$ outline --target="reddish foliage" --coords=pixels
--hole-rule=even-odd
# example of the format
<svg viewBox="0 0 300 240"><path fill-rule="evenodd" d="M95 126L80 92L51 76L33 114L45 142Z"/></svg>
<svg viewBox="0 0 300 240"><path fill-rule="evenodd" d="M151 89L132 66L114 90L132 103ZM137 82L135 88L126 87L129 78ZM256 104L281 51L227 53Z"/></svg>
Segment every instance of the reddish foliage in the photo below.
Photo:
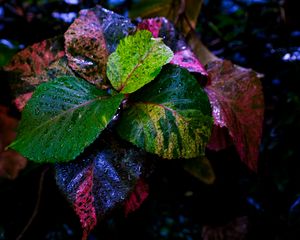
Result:
<svg viewBox="0 0 300 240"><path fill-rule="evenodd" d="M125 216L126 216L130 213L138 209L141 205L147 198L149 194L149 187L147 183L146 183L141 179L139 179L136 184L134 191L131 194L128 199L125 203Z"/></svg>
<svg viewBox="0 0 300 240"><path fill-rule="evenodd" d="M30 92L28 93L22 94L17 98L14 100L14 103L18 110L21 111L23 110L26 104L31 97L33 93L34 92Z"/></svg>
<svg viewBox="0 0 300 240"><path fill-rule="evenodd" d="M159 32L161 28L162 24L161 18L149 18L151 19L146 19L142 21L142 22L138 24L138 28L142 30L142 29L150 31L155 38L159 37Z"/></svg>
<svg viewBox="0 0 300 240"><path fill-rule="evenodd" d="M18 122L17 120L13 118L8 115L8 110L5 106L0 106L0 177L3 177L11 179L15 179L20 171L25 167L27 163L26 159L16 152L11 150L4 150L6 146L12 142L16 135L15 130L17 126Z"/></svg>
<svg viewBox="0 0 300 240"><path fill-rule="evenodd" d="M87 237L88 234L96 224L96 218L102 218L117 206L123 204L129 197L132 192L136 189L136 198L135 205L132 205L132 210L136 209L139 205L146 197L147 191L146 192L147 185L138 181L145 170L143 164L146 157L144 152L130 146L123 142L120 143L113 139L107 141L103 139L100 144L98 142L95 148L91 148L75 160L68 163L56 164L56 180L58 186L74 207L76 212L80 219L84 232L84 237Z"/></svg>
<svg viewBox="0 0 300 240"><path fill-rule="evenodd" d="M66 54L69 62L69 66L80 75L87 80L94 84L100 83L105 78L106 70L106 65L109 54L107 50L106 43L101 24L94 11L82 10L79 17L73 23L69 28L64 35L65 39Z"/></svg>
<svg viewBox="0 0 300 240"><path fill-rule="evenodd" d="M208 64L207 69L210 79L210 83L205 88L211 103L213 110L214 124L220 127L226 127L241 158L250 169L256 170L259 150L259 146L261 138L264 108L264 102L262 88L259 75L251 69L247 69L233 65L230 61L216 61ZM220 141L217 139L211 139L211 142ZM219 150L217 147L213 150Z"/></svg>
<svg viewBox="0 0 300 240"><path fill-rule="evenodd" d="M214 125L212 129L210 140L207 145L208 148L212 150L219 151L228 147L232 145L232 141L230 135L229 137L228 129L225 127L221 127L217 125Z"/></svg>
<svg viewBox="0 0 300 240"><path fill-rule="evenodd" d="M207 77L207 72L196 56L185 41L183 36L179 34L176 30L174 26L170 21L165 18L161 17L153 18L143 20L138 25L138 29L144 29L150 31L154 37L162 37L164 41L173 51L175 53L171 63L185 68L191 72L199 73Z"/></svg>
<svg viewBox="0 0 300 240"><path fill-rule="evenodd" d="M189 71L192 72L196 72L200 73L204 75L207 75L206 71L200 62L197 58L195 54L189 49L185 49L177 52L175 52L174 56L170 63L176 65L181 66L179 67L185 68Z"/></svg>
<svg viewBox="0 0 300 240"><path fill-rule="evenodd" d="M64 51L62 42L60 37L56 37L54 38L45 40L28 47L16 54L8 65L4 67L4 70L10 73L9 77L11 90L15 98L14 102L16 103L19 110L22 110L26 103L28 99L29 95L25 95L32 93L37 85L50 79L47 73L47 69L51 64L64 56Z"/></svg>
<svg viewBox="0 0 300 240"><path fill-rule="evenodd" d="M134 29L134 25L126 18L105 9L99 6L94 8L80 11L80 15L71 25L64 35L65 39L65 50L69 62L69 66L83 78L92 83L100 86L104 83L105 85L106 75L106 66L109 54L113 52L121 39L125 37L128 33Z"/></svg>
<svg viewBox="0 0 300 240"><path fill-rule="evenodd" d="M83 234L82 238L83 240L87 239L88 235L90 232L95 226L97 222L96 213L96 211L94 205L94 197L92 193L93 181L93 170L91 167L87 167L89 168L85 171L85 181L82 182L77 189L75 198L74 207L76 213L79 217L83 230Z"/></svg>

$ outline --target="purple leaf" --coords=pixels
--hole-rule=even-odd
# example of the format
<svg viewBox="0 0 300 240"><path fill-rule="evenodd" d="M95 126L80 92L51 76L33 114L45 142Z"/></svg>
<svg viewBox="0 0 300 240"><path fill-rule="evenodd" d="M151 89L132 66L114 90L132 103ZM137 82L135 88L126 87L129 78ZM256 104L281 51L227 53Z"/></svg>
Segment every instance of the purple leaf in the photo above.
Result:
<svg viewBox="0 0 300 240"><path fill-rule="evenodd" d="M100 85L105 83L106 75L106 66L109 54L113 52L121 39L128 35L129 33L134 31L135 28L129 19L107 10L99 6L92 9L81 10L80 15L71 25L64 35L65 39L65 50L69 62L69 66L82 77L93 84Z"/></svg>
<svg viewBox="0 0 300 240"><path fill-rule="evenodd" d="M144 191L138 183L145 170L144 165L146 155L142 150L129 146L124 142L119 143L114 140L107 142L102 141L97 143L98 149L91 149L75 160L69 163L59 164L56 165L56 178L57 184L61 190L73 206L75 211L79 217L83 230L83 237L86 237L96 224L97 220L103 218L106 214L117 206L123 204L131 198L129 194L141 195L135 204L130 204L131 208L126 207L126 213L137 208L146 197Z"/></svg>
<svg viewBox="0 0 300 240"><path fill-rule="evenodd" d="M210 82L205 88L211 103L213 110L214 124L220 128L226 127L239 154L242 161L252 170L256 170L260 143L262 131L264 108L264 101L261 83L260 80L260 75L250 69L247 69L234 65L230 61L216 61L208 64L207 69L210 78ZM213 145L213 141L221 141L217 138L214 138L214 133L209 146L215 150L219 150L221 144Z"/></svg>

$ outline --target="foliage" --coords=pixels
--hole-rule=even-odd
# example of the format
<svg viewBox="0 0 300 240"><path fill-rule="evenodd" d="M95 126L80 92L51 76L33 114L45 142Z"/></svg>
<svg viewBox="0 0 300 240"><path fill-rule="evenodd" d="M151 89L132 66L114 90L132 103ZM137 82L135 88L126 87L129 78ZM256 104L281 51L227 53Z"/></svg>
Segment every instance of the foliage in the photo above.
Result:
<svg viewBox="0 0 300 240"><path fill-rule="evenodd" d="M32 161L55 163L57 184L72 204L83 228L83 239L87 238L97 221L118 205L124 205L126 213L138 208L148 195L148 189L142 180L151 170L147 165L148 155L154 158L179 159L184 162L184 168L193 175L207 183L213 183L215 176L209 161L205 156L206 147L219 142L219 138L210 138L212 130L221 127L228 129L231 138L242 160L252 169L256 169L258 144L260 140L263 108L263 100L258 73L239 68L228 62L214 61L205 69L199 60L200 56L196 56L172 23L165 18L145 19L136 26L127 19L99 6L95 8L81 11L79 16L64 34L64 44L61 37L46 40L29 47L17 54L5 69L13 76L11 84L14 91L15 102L21 111L24 106L16 140L10 146ZM188 33L188 25L182 25L183 32Z"/></svg>

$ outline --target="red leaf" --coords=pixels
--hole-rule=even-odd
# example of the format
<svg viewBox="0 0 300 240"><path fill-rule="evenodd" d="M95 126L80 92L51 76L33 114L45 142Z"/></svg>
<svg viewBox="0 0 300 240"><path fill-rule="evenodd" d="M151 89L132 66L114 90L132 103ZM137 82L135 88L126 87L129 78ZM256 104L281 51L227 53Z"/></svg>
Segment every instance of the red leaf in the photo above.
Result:
<svg viewBox="0 0 300 240"><path fill-rule="evenodd" d="M136 187L137 194L141 194L140 201L146 197L142 187L138 182L145 170L143 165L146 157L145 152L127 145L127 143L118 143L115 139L108 142L103 141L93 146L98 148L91 148L74 161L56 165L56 177L57 185L71 203L80 219L83 230L83 237L87 237L88 234L96 224L97 218L102 218L117 206L123 204Z"/></svg>
<svg viewBox="0 0 300 240"><path fill-rule="evenodd" d="M106 77L106 66L108 55L114 51L120 40L126 36L130 32L134 30L134 25L126 18L105 9L99 6L94 8L80 11L80 15L71 25L64 35L65 39L65 48L70 67L82 77L93 84L99 85L103 84Z"/></svg>
<svg viewBox="0 0 300 240"><path fill-rule="evenodd" d="M261 138L264 109L264 102L262 88L259 75L251 69L247 69L234 65L230 61L216 61L208 64L207 69L210 79L210 83L205 88L210 100L213 110L214 124L219 127L226 127L241 158L250 169L256 170L259 150L259 146ZM214 141L219 141L219 139L211 139L210 147ZM218 147L212 147L216 150L219 150Z"/></svg>
<svg viewBox="0 0 300 240"><path fill-rule="evenodd" d="M94 205L94 197L92 193L93 183L93 169L89 166L85 172L85 181L82 182L77 189L75 198L74 207L76 214L79 216L80 220L83 230L83 235L82 239L84 240L87 239L88 235L90 232L95 226L97 222L96 213L96 211Z"/></svg>
<svg viewBox="0 0 300 240"><path fill-rule="evenodd" d="M18 103L17 107L23 108L25 105L29 95L25 95L28 93L33 92L36 86L43 82L49 81L49 77L47 74L47 69L51 64L64 56L64 51L63 47L62 38L58 37L53 38L45 40L28 47L16 54L8 65L3 68L9 73L9 81L12 92L15 98L14 102ZM18 99L19 95L22 98Z"/></svg>
<svg viewBox="0 0 300 240"><path fill-rule="evenodd" d="M139 179L137 182L134 190L130 195L128 199L125 203L125 216L126 216L130 213L139 209L141 205L147 198L149 194L149 188L148 184L143 181L142 179Z"/></svg>
<svg viewBox="0 0 300 240"><path fill-rule="evenodd" d="M14 139L16 135L15 130L17 126L18 122L17 120L13 118L8 115L8 108L0 105L0 177L3 177L11 179L15 179L23 168L25 168L27 161L26 159L16 152L12 150L4 150L7 145L11 143Z"/></svg>
<svg viewBox="0 0 300 240"><path fill-rule="evenodd" d="M232 145L232 141L230 136L226 127L221 127L217 125L214 125L212 129L210 140L207 145L208 148L212 150L219 151L228 147Z"/></svg>
<svg viewBox="0 0 300 240"><path fill-rule="evenodd" d="M150 31L154 37L160 37L164 39L165 44L169 46L174 52L174 56L171 63L179 66L185 68L191 72L199 73L207 77L207 72L196 56L191 50L187 43L185 41L183 36L177 32L174 26L170 21L165 18L161 17L153 18L144 20L138 24L138 29L144 29Z"/></svg>

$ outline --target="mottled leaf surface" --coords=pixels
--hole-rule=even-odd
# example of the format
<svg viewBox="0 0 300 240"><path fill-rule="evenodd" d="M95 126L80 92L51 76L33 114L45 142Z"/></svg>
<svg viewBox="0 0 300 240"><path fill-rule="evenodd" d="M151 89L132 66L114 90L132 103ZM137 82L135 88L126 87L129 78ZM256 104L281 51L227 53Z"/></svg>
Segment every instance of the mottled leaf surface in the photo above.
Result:
<svg viewBox="0 0 300 240"><path fill-rule="evenodd" d="M74 161L67 163L56 164L56 180L59 187L73 206L80 219L84 232L82 237L87 237L90 230L95 226L97 219L102 218L109 212L114 209L117 205L124 204L127 200L134 192L139 193L142 189L138 180L143 174L145 170L144 166L145 156L144 152L126 144L113 141L105 142L102 140L94 149L87 152Z"/></svg>
<svg viewBox="0 0 300 240"><path fill-rule="evenodd" d="M257 167L257 163L259 150L259 146L261 138L264 109L264 102L262 88L259 75L251 69L246 69L235 65L228 61L217 61L208 64L207 68L210 78L210 84L205 87L205 90L209 97L213 110L214 124L220 127L226 127L241 158L250 169L255 170Z"/></svg>
<svg viewBox="0 0 300 240"><path fill-rule="evenodd" d="M112 96L83 80L72 77L61 77L50 82L40 85L36 90L23 111L20 125L18 129L17 139L9 146L30 159L39 162L52 162L72 160L82 152L88 145L92 143L95 139L108 124L116 112L123 98L122 93Z"/></svg>
<svg viewBox="0 0 300 240"><path fill-rule="evenodd" d="M183 163L184 165L184 169L192 175L201 181L207 184L211 184L214 183L215 179L215 175L212 167L208 159L204 156L202 157L195 158L189 159L185 159Z"/></svg>
<svg viewBox="0 0 300 240"><path fill-rule="evenodd" d="M43 82L47 82L49 78L47 74L47 69L51 64L64 56L63 37L56 37L54 38L45 40L28 47L16 54L8 65L4 67L4 70L8 72L8 78L13 95L16 99L20 96L30 92L34 91L36 86ZM23 106L26 104L20 104Z"/></svg>
<svg viewBox="0 0 300 240"><path fill-rule="evenodd" d="M144 149L148 152L157 154L162 157L167 159L178 158L191 158L203 155L205 147L210 135L212 124L211 109L207 96L195 78L185 69L171 65L167 65L154 82L147 85L139 91L133 94L129 104L131 104L129 108L123 112L118 127L119 134L125 139Z"/></svg>
<svg viewBox="0 0 300 240"><path fill-rule="evenodd" d="M67 75L70 76L75 76L74 72L70 68L67 63L67 61L66 57L63 57L53 62L44 70L42 75L40 76L42 77L46 80L47 78L47 81L52 80L58 77ZM16 99L13 101L18 110L21 111L23 110L26 104L31 97L33 93L33 91L31 91L26 93L18 95Z"/></svg>
<svg viewBox="0 0 300 240"><path fill-rule="evenodd" d="M105 80L106 76L106 66L109 54L114 52L121 39L122 39L135 29L134 25L126 18L99 6L89 9L81 10L79 16L71 25L64 35L65 39L65 47L70 67L74 70L82 77L92 83L100 86Z"/></svg>
<svg viewBox="0 0 300 240"><path fill-rule="evenodd" d="M163 38L164 43L171 48L174 53L174 57L172 59L170 63L174 64L187 69L191 72L199 73L205 76L208 74L205 69L191 49L186 42L183 36L176 30L174 25L170 21L165 18L161 17L157 17L155 18L145 19L138 24L138 29L144 29L150 31L154 37L159 37Z"/></svg>
<svg viewBox="0 0 300 240"><path fill-rule="evenodd" d="M124 38L117 47L116 51L109 56L107 67L107 76L114 88L122 93L132 93L151 81L159 74L162 66L169 62L172 58L173 54L169 47L166 46L161 39L152 37L152 35L149 31L141 30L136 33L135 35Z"/></svg>

